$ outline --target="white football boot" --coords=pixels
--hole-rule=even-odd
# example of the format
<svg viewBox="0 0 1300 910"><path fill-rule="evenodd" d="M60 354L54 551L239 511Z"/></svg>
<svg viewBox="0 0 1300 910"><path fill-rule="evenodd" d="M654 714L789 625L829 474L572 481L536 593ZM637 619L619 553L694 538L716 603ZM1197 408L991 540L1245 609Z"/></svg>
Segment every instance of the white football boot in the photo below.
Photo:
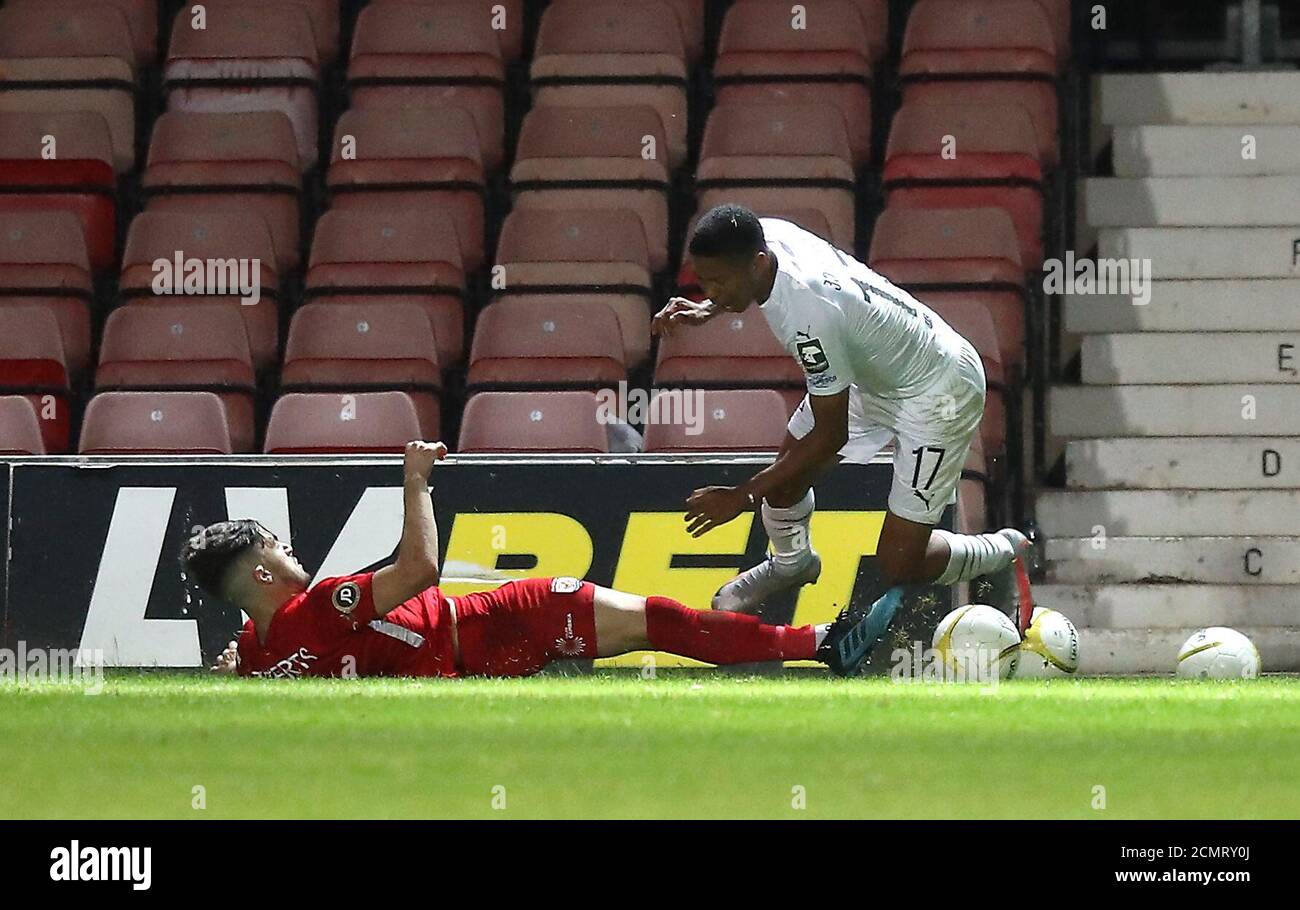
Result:
<svg viewBox="0 0 1300 910"><path fill-rule="evenodd" d="M786 574L779 570L771 555L725 584L716 592L712 600L712 609L728 612L757 613L764 602L781 592L817 582L821 571L821 559L813 550L804 567L793 574Z"/></svg>

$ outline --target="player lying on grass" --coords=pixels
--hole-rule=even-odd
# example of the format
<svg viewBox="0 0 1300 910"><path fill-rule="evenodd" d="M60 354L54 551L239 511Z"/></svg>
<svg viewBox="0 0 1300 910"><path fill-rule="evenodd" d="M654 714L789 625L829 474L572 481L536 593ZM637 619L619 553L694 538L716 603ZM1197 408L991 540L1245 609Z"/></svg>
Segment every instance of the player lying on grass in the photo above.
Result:
<svg viewBox="0 0 1300 910"><path fill-rule="evenodd" d="M834 623L813 627L768 625L751 616L694 610L668 597L643 597L564 577L515 580L490 591L449 598L437 586L440 577L438 533L429 490L430 469L448 450L440 443L411 442L404 453L404 525L395 563L372 573L324 579L314 587L291 547L253 520L224 521L197 532L182 548L182 566L204 591L242 609L251 619L211 669L265 677L341 676L526 676L557 659L606 657L650 648L716 664L805 659L820 660L842 675L855 674L878 634L882 612L891 612L898 602L883 597L873 622L870 606L844 610Z"/></svg>
<svg viewBox="0 0 1300 910"><path fill-rule="evenodd" d="M876 553L886 585L934 582L947 585L988 575L993 587L989 599L1027 628L1031 609L1025 564L1030 541L1015 528L968 536L935 528L957 489L965 459L983 414L986 384L981 358L971 344L910 294L816 235L782 219L758 218L745 207L724 204L703 214L688 241L690 258L708 299L700 303L675 297L655 316L654 331L668 334L678 326L698 325L722 312L741 313L754 304L804 372L808 393L793 415L775 463L737 487L707 487L689 496L686 521L696 537L761 503L761 516L771 544L772 555L719 589L712 603L715 609L754 612L775 593L817 581L822 566L808 533L814 506L813 481L837 459L866 464L891 440L895 442L893 483Z"/></svg>

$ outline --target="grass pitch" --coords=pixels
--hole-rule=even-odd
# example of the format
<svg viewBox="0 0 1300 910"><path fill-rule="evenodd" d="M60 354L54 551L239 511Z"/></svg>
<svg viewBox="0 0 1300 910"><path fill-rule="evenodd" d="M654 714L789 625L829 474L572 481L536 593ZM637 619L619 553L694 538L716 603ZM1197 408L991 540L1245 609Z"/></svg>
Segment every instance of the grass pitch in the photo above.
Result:
<svg viewBox="0 0 1300 910"><path fill-rule="evenodd" d="M391 680L270 682L173 674L111 674L99 696L65 685L0 685L0 818L375 817L530 818L544 817L1227 818L1300 817L1300 679L1277 677L1241 683L1196 683L1148 679L1012 681L993 687L892 683L886 679L835 680L819 674L750 679L688 671L662 672L653 681L613 671L584 677L513 680ZM193 808L200 791L207 808Z"/></svg>

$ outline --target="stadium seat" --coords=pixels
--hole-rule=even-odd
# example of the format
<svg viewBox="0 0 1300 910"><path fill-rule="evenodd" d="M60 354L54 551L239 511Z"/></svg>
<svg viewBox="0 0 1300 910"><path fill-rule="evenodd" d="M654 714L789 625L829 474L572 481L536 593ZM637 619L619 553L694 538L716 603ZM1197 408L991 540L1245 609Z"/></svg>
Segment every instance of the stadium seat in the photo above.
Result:
<svg viewBox="0 0 1300 910"><path fill-rule="evenodd" d="M980 355L986 377L986 402L981 427L984 451L993 454L1004 453L1007 429L1007 400L1010 393L1010 381L1002 359L1003 355L995 324L986 304L979 297L956 294L931 294L926 295L925 302L946 322L972 345Z"/></svg>
<svg viewBox="0 0 1300 910"><path fill-rule="evenodd" d="M479 316L471 350L466 385L471 390L516 390L542 388L597 388L613 386L627 378L623 355L623 340L617 317L609 307L594 303L575 303L558 300L521 303L508 300L488 305Z"/></svg>
<svg viewBox="0 0 1300 910"><path fill-rule="evenodd" d="M390 390L404 391L416 406L423 439L438 439L441 435L441 375L434 334L425 310L416 304L308 304L295 313L289 331L279 387L286 391L323 391L346 392Z"/></svg>
<svg viewBox="0 0 1300 910"><path fill-rule="evenodd" d="M94 285L83 234L75 216L67 212L0 212L0 309L35 307L49 311L56 320L67 366L74 381L89 369L91 355L91 309Z"/></svg>
<svg viewBox="0 0 1300 910"><path fill-rule="evenodd" d="M11 8L26 7L49 9L60 6L87 8L102 7L112 7L122 14L127 26L134 52L134 58L137 66L146 66L157 62L158 0L8 0L6 5Z"/></svg>
<svg viewBox="0 0 1300 910"><path fill-rule="evenodd" d="M616 107L626 105L648 105L657 111L664 129L670 171L678 169L686 160L688 151L687 68L684 29L670 4L656 0L585 0L574 2L551 3L543 13L531 65L531 80L535 105Z"/></svg>
<svg viewBox="0 0 1300 910"><path fill-rule="evenodd" d="M759 217L774 217L792 222L843 249L853 250L852 243L842 247L840 240L834 237L825 214L819 210L781 207L768 207L755 210ZM702 211L697 211L692 217L683 238L683 245L677 281L677 294L697 302L705 299L688 253L690 237Z"/></svg>
<svg viewBox="0 0 1300 910"><path fill-rule="evenodd" d="M722 28L713 75L717 104L740 102L780 102L809 107L830 106L843 114L855 168L865 166L871 156L872 52L861 10L885 9L882 3L867 3L860 8L848 0L815 0L799 5L807 11L800 28L791 27L792 5L781 0L745 0L729 8Z"/></svg>
<svg viewBox="0 0 1300 910"><path fill-rule="evenodd" d="M59 454L66 452L70 439L69 401L70 391L69 375L58 323L52 312L42 307L0 307L0 394L19 394L31 401L40 420L42 437L47 452Z"/></svg>
<svg viewBox="0 0 1300 910"><path fill-rule="evenodd" d="M267 428L264 449L265 454L394 454L402 452L407 442L420 438L421 430L416 407L403 391L340 393L293 393L282 396L275 404Z"/></svg>
<svg viewBox="0 0 1300 910"><path fill-rule="evenodd" d="M654 109L646 106L608 108L586 107L534 107L524 119L514 165L509 176L517 208L580 209L626 209L636 212L644 225L652 272L660 272L668 265L668 202L670 179L665 161L642 158L643 137L652 136L658 148L664 147L663 125Z"/></svg>
<svg viewBox="0 0 1300 910"><path fill-rule="evenodd" d="M504 280L504 287L493 291L493 299L508 299L517 303L555 300L606 305L615 312L621 329L626 366L636 369L649 355L652 284L643 226L637 216L629 211L517 209L506 218L498 242L496 261Z"/></svg>
<svg viewBox="0 0 1300 910"><path fill-rule="evenodd" d="M0 112L64 113L90 111L100 114L110 130L115 173L126 173L135 166L136 48L123 12L107 4L66 4L26 3L0 8L0 69L5 85L0 94Z"/></svg>
<svg viewBox="0 0 1300 910"><path fill-rule="evenodd" d="M252 452L254 444L254 399L256 384L244 320L231 306L158 304L151 306L126 306L113 311L105 324L95 382L96 391L208 391L218 395L224 405L232 452Z"/></svg>
<svg viewBox="0 0 1300 910"><path fill-rule="evenodd" d="M609 449L606 429L597 419L599 403L596 393L589 391L532 391L528 392L482 392L472 396L465 406L457 451L461 453L523 453L556 452L605 453Z"/></svg>
<svg viewBox="0 0 1300 910"><path fill-rule="evenodd" d="M896 114L891 128L882 176L887 206L928 208L1001 207L1011 216L1019 238L1022 264L1029 270L1037 269L1043 261L1043 208L1046 189L1032 123L1024 109L1014 104L948 105L907 103Z"/></svg>
<svg viewBox="0 0 1300 910"><path fill-rule="evenodd" d="M1041 7L1033 0L996 0L982 4L965 0L919 0L910 13L905 34L899 73L903 103L942 103L960 105L990 103L1012 103L1022 105L1031 117L1038 141L1040 158L1049 169L1059 161L1056 79L1060 66L1052 30Z"/></svg>
<svg viewBox="0 0 1300 910"><path fill-rule="evenodd" d="M449 106L428 109L354 110L344 112L336 125L327 182L333 209L364 208L394 210L407 208L436 209L452 216L460 242L465 271L474 272L483 264L485 227L485 175L477 132L470 114L461 107Z"/></svg>
<svg viewBox="0 0 1300 910"><path fill-rule="evenodd" d="M113 267L116 237L117 186L111 135L102 116L92 111L62 113L0 112L0 211L69 211L80 220L91 265L100 272ZM57 158L45 157L52 152Z"/></svg>
<svg viewBox="0 0 1300 910"><path fill-rule="evenodd" d="M324 214L317 222L306 278L306 300L332 304L367 303L371 304L414 303L425 309L437 346L438 361L444 369L461 363L464 351L464 309L465 277L460 256L460 245L452 219L435 211L373 211L366 209L335 209Z"/></svg>
<svg viewBox="0 0 1300 910"><path fill-rule="evenodd" d="M336 61L339 52L340 20L339 0L255 0L257 5L265 7L295 7L303 11L307 16L319 63L322 69ZM204 5L211 11L216 10L218 15L222 15L221 8L234 5L248 5L254 0L205 0Z"/></svg>
<svg viewBox="0 0 1300 910"><path fill-rule="evenodd" d="M263 371L274 364L278 353L279 322L278 303L282 294L271 233L257 211L165 211L142 211L129 226L118 285L120 295L130 304L224 305L237 310L245 324L254 366ZM173 263L178 252L187 260L199 260L206 268L210 263L243 259L259 263L259 301L251 306L242 303L238 290L228 287L226 295L220 295L219 288L204 288L211 293L156 294L154 263L161 258ZM214 277L223 277L221 272L214 269Z"/></svg>
<svg viewBox="0 0 1300 910"><path fill-rule="evenodd" d="M954 210L889 208L877 219L868 265L913 293L924 303L937 303L943 295L957 294L965 301L978 301L986 306L994 321L1002 351L1002 362L1007 369L1019 368L1024 361L1026 289L1024 272L1019 259L1019 246L1010 217L1001 209L958 209Z"/></svg>
<svg viewBox="0 0 1300 910"><path fill-rule="evenodd" d="M36 410L31 401L19 396L0 396L0 455L6 456L29 455L45 455L46 451Z"/></svg>
<svg viewBox="0 0 1300 910"><path fill-rule="evenodd" d="M1041 10L1048 24L1053 37L1053 43L1059 69L1063 71L1071 55L1070 39L1071 27L1071 0L1034 0ZM986 6L992 3L1002 2L1002 0L962 0L973 6Z"/></svg>
<svg viewBox="0 0 1300 910"><path fill-rule="evenodd" d="M196 27L195 10L205 4L192 4L182 7L174 20L169 50L163 70L163 89L169 111L233 113L256 111L279 111L289 119L296 138L299 166L306 172L316 165L318 150L317 94L320 86L320 66L310 18L304 6L291 3L222 3L207 11L203 27Z"/></svg>
<svg viewBox="0 0 1300 910"><path fill-rule="evenodd" d="M736 190L743 187L746 204L758 211L774 208L811 208L825 213L834 236L849 251L855 247L855 175L843 120L833 106L721 103L712 110L705 128L695 186L698 206L702 211L725 202L736 202Z"/></svg>
<svg viewBox="0 0 1300 910"><path fill-rule="evenodd" d="M722 313L704 324L679 330L660 339L654 377L655 386L681 386L727 388L765 387L804 388L804 375L797 362L775 337L762 314L755 306L743 313Z"/></svg>
<svg viewBox="0 0 1300 910"><path fill-rule="evenodd" d="M699 421L681 420L648 423L645 434L645 452L733 451L776 451L780 446L786 433L788 409L780 393L770 389L747 389L743 390L655 390L654 395L691 395L697 404L686 405L683 401L681 412L689 418L692 413L698 413Z"/></svg>
<svg viewBox="0 0 1300 910"><path fill-rule="evenodd" d="M472 8L480 15L489 20L500 44L501 56L507 64L521 59L523 52L525 21L524 0L417 0L425 3L434 2L444 5L460 5ZM411 3L413 0L371 0L372 6L387 3Z"/></svg>
<svg viewBox="0 0 1300 910"><path fill-rule="evenodd" d="M978 433L973 439L965 461L958 486L958 498L957 519L959 533L982 533L990 528L987 502L992 484L981 437Z"/></svg>
<svg viewBox="0 0 1300 910"><path fill-rule="evenodd" d="M444 3L434 4L378 3L363 7L356 23L346 78L354 109L457 105L463 107L474 117L486 168L497 169L504 159L504 98L505 76L500 41L485 10L478 4Z"/></svg>
<svg viewBox="0 0 1300 910"><path fill-rule="evenodd" d="M211 392L174 391L156 392L107 392L96 395L88 403L84 417L78 452L84 455L134 455L157 454L191 455L232 454L232 449L225 408L220 398Z"/></svg>
<svg viewBox="0 0 1300 910"><path fill-rule="evenodd" d="M300 259L299 201L303 190L293 126L285 115L274 110L242 113L167 112L156 120L141 188L149 211L239 211L260 214L271 232L278 269L283 275L296 267Z"/></svg>

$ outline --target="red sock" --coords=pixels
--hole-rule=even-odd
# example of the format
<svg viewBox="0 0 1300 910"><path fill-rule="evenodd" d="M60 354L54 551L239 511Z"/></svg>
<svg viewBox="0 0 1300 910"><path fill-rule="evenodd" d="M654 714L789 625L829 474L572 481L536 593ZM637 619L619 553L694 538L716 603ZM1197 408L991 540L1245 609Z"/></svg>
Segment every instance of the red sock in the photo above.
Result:
<svg viewBox="0 0 1300 910"><path fill-rule="evenodd" d="M653 596L647 598L645 607L647 638L654 649L715 664L727 664L764 661L812 659L816 652L815 633L813 626L797 627L765 624L756 616L726 612L694 610L670 598Z"/></svg>

